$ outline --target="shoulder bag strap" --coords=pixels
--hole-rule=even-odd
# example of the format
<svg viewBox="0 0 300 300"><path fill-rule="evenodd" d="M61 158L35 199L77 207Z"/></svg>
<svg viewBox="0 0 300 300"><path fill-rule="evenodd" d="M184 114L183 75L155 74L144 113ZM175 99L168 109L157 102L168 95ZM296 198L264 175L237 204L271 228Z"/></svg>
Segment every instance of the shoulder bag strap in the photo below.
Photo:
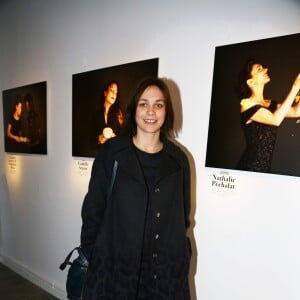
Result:
<svg viewBox="0 0 300 300"><path fill-rule="evenodd" d="M62 271L63 270L65 269L67 265L72 265L73 262L70 261L71 257L73 253L73 252L77 250L80 260L80 261L82 265L87 267L88 266L88 262L80 247L76 247L68 254L64 261L59 267Z"/></svg>
<svg viewBox="0 0 300 300"><path fill-rule="evenodd" d="M115 159L114 164L114 166L113 167L111 179L110 184L108 188L107 199L109 199L111 195L115 179L118 166L118 163Z"/></svg>
<svg viewBox="0 0 300 300"><path fill-rule="evenodd" d="M75 248L69 253L65 259L65 261L58 267L62 270L64 270L65 269L67 265L71 265L72 263L71 264L70 259L74 251L77 250L77 252L80 248L81 247L77 247Z"/></svg>

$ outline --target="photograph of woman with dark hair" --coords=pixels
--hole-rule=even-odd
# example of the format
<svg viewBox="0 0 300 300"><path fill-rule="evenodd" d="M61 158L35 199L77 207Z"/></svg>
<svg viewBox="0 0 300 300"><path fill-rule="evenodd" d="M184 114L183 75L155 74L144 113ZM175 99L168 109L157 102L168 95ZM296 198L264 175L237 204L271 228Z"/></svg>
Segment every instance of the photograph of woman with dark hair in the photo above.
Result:
<svg viewBox="0 0 300 300"><path fill-rule="evenodd" d="M47 82L46 81L8 89L3 91L3 116L5 136L5 151L8 152L24 153L29 154L47 154L47 111L46 107L47 93Z"/></svg>
<svg viewBox="0 0 300 300"><path fill-rule="evenodd" d="M73 89L72 128L72 155L75 157L95 157L97 153L99 146L105 144L110 138L120 135L124 117L124 113L128 100L131 91L140 79L149 76L157 76L158 68L158 58L122 64L80 73L74 74L72 82Z"/></svg>
<svg viewBox="0 0 300 300"><path fill-rule="evenodd" d="M269 74L269 70L258 61L250 59L244 66L240 73L239 81L241 125L246 139L246 148L237 165L237 169L241 170L261 172L269 172L271 167L272 157L276 140L278 125L279 127L285 118L293 118L300 117L300 102L295 100L300 88L300 72L293 83L291 88L285 99L280 103L275 102L275 100L266 98L264 92L265 85L270 82L271 78Z"/></svg>
<svg viewBox="0 0 300 300"><path fill-rule="evenodd" d="M96 115L95 120L96 124L95 128L97 132L97 143L102 144L106 142L110 138L114 137L119 134L123 121L123 113L119 105L118 97L118 89L119 87L117 81L111 81L105 86L103 93L103 101Z"/></svg>
<svg viewBox="0 0 300 300"><path fill-rule="evenodd" d="M83 202L82 213L81 247L89 263L85 285L83 300L118 299L155 300L153 299L169 300L173 299L190 300L188 278L191 250L190 240L187 236L187 229L190 224L190 168L186 154L170 140L174 132L174 114L168 87L162 79L150 78L139 83L128 103L123 128L123 133L99 146L99 151L94 161L88 191ZM114 184L110 194L110 198L106 200L114 162L118 163Z"/></svg>

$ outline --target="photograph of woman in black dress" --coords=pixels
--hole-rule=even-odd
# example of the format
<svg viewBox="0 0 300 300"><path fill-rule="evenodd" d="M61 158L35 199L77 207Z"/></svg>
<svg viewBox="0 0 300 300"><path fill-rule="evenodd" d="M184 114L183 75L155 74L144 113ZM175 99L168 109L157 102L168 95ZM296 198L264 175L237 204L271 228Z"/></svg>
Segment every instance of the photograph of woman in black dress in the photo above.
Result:
<svg viewBox="0 0 300 300"><path fill-rule="evenodd" d="M295 118L300 117L300 100L293 105L297 94L300 88L300 72L298 75L285 99L279 104L275 101L264 97L264 86L272 80L266 67L254 60L249 60L240 73L240 93L241 100L240 104L241 108L241 125L244 132L247 146L242 156L237 165L237 169L241 170L263 172L269 172L271 167L273 153L276 140L278 127L286 117Z"/></svg>
<svg viewBox="0 0 300 300"><path fill-rule="evenodd" d="M9 89L3 91L3 116L5 143L5 152L15 153L38 154L47 154L47 104L47 81L36 83Z"/></svg>
<svg viewBox="0 0 300 300"><path fill-rule="evenodd" d="M300 55L300 33L290 35L215 47L215 56L209 124L205 167L267 173L296 176L300 176L300 164L299 160L300 142L299 89Z"/></svg>

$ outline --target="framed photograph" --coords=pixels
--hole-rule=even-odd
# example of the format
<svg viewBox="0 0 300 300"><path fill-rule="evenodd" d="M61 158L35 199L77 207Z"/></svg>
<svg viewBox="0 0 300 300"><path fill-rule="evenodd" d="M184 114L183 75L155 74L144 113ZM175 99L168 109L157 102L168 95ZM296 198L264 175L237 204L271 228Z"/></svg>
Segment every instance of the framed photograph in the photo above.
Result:
<svg viewBox="0 0 300 300"><path fill-rule="evenodd" d="M145 60L114 66L73 75L72 82L73 86L72 135L72 153L73 157L95 157L100 145L104 143L109 139L119 134L123 123L126 106L132 90L144 77L157 77L158 71L158 57L153 59Z"/></svg>
<svg viewBox="0 0 300 300"><path fill-rule="evenodd" d="M47 121L46 102L47 88L46 81L10 89L3 91L3 111L5 146L5 152L18 153L47 154Z"/></svg>
<svg viewBox="0 0 300 300"><path fill-rule="evenodd" d="M296 108L300 109L298 88L291 88L300 85L296 78L300 72L300 34L289 35L216 47L212 90L209 126L205 167L218 168L296 176L300 176L300 115Z"/></svg>

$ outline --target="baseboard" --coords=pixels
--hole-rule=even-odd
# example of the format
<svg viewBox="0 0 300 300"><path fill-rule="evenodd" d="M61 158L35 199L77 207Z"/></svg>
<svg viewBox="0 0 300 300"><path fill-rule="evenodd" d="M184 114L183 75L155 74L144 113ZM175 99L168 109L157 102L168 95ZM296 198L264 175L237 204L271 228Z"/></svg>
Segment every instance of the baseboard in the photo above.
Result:
<svg viewBox="0 0 300 300"><path fill-rule="evenodd" d="M2 253L0 253L0 262L18 274L46 291L59 299L63 300L67 299L64 289L57 284L49 282L49 281L35 273L33 273L30 269L14 259Z"/></svg>

